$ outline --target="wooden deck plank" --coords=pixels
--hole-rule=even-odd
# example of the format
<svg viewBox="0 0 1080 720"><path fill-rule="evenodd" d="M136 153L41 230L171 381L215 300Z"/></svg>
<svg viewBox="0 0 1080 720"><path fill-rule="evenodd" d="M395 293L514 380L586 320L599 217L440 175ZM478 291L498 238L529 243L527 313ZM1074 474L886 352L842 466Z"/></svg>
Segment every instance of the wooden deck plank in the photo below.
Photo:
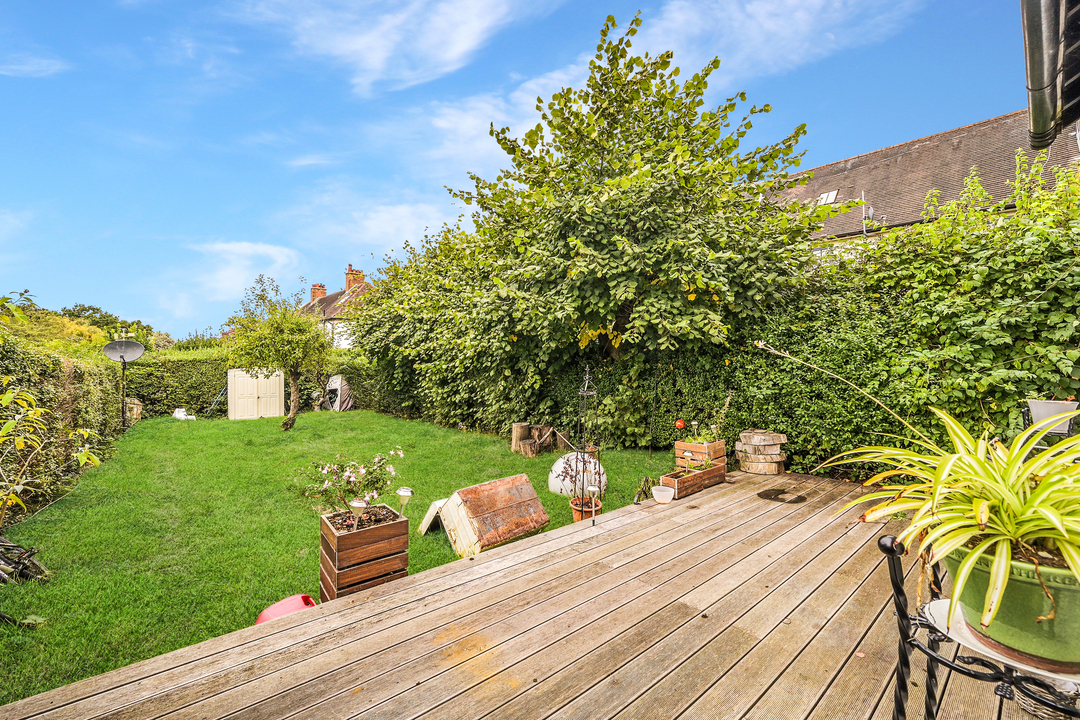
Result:
<svg viewBox="0 0 1080 720"><path fill-rule="evenodd" d="M850 524L859 511L835 514L861 487L802 475L758 476L733 474L740 482L715 487L665 506L650 501L599 516L596 522L566 526L266 624L249 628L1 708L0 719L48 716L49 720L255 719L474 720L727 718L798 720L867 720L891 715L891 677L895 660L896 631L886 569L874 539L885 532L882 525ZM1015 703L1000 704L989 685L942 675L942 718L1019 717ZM794 488L809 499L793 506L761 499L758 492L773 487ZM917 654L908 709L913 718L921 716L923 671ZM909 587L916 575L911 557L905 562Z"/></svg>
<svg viewBox="0 0 1080 720"><path fill-rule="evenodd" d="M458 718L476 718L489 714L502 720L531 720L545 715L592 685L597 677L604 677L701 612L701 607L688 605L680 599L689 590L681 577L672 579L655 590L591 625L579 629L543 653L539 653L508 669L488 682L479 684L423 716L425 720L454 720ZM777 584L814 557L812 552L799 553L781 536L771 538L757 536L729 549L728 553L742 551L745 555L705 582L718 601L741 590L742 602L748 607L757 601L756 593L744 592L753 583L759 587ZM803 544L816 550L829 541L821 536L831 534L831 525L807 534Z"/></svg>
<svg viewBox="0 0 1080 720"><path fill-rule="evenodd" d="M605 557L604 562L612 566L627 565L626 569L589 583L593 587L574 590L571 602L552 603L550 608L537 606L527 611L527 616L500 621L510 627L519 628L522 633L529 631L528 622L540 625L563 612L568 613L562 623L579 622L597 607L589 604L599 596L609 594L622 583L627 583L625 590L612 593L627 602L651 587L642 583L628 585L636 577L682 553L708 541L709 537L698 537L710 525L731 527L718 535L710 535L719 543L727 536L733 542L756 530L748 524L774 504L764 501L755 504L747 501L744 510L733 515L704 518L670 530L665 535L679 538L674 544L662 538L651 538L633 545L617 555ZM425 683L425 696L433 692L428 680L449 668L472 659L472 654L452 652L454 663L435 666L423 655L410 661L407 668L396 668L393 675L378 678L366 677L347 665L338 676L319 676L316 688L279 694L268 700L277 714L292 695L319 693L324 697L337 693L346 693L361 685L364 689L364 702L352 695L343 695L315 706L296 717L343 717L386 700L405 688L411 687L417 682ZM492 628L486 628L481 641L483 646L463 640L459 642L468 647L473 655L502 643L492 638ZM372 669L387 670L385 662L373 657ZM266 708L252 707L250 717L257 717L266 712ZM509 652L524 652L516 644ZM414 673L404 675L407 680L403 683L398 680L402 673ZM293 712L297 709L289 704L288 711ZM600 604L610 601L605 596ZM807 481L806 486L814 485L813 481ZM815 492L812 488L805 491L809 494ZM544 628L535 632L542 635ZM634 565L628 564L636 557Z"/></svg>
<svg viewBox="0 0 1080 720"><path fill-rule="evenodd" d="M870 573L881 557L872 540L883 531L881 527L860 525L850 528L838 542L822 553L820 566L807 566L736 622L731 629L704 645L676 669L666 674L646 693L617 716L624 719L648 717L652 708L663 707L665 715L674 717L672 710L682 713L681 717L740 717L757 699L763 689L783 671L797 650L805 645Z"/></svg>
<svg viewBox="0 0 1080 720"><path fill-rule="evenodd" d="M474 572L472 567L461 573L469 579L443 592L405 592L389 595L376 602L382 611L376 614L357 612L359 620L347 612L316 619L221 654L198 665L202 675L192 676L184 665L171 672L158 673L127 688L143 696L158 694L208 678L208 683L173 694L171 704L223 690L218 683L233 684L246 681L261 669L264 674L314 654L318 654L369 635L391 617L398 625L449 604L464 614L470 610L459 604L469 598L482 604L476 597L485 591L484 583L491 580L512 581L521 577L527 578L516 586L518 592L584 565L592 559L639 544L642 538L657 531L656 517L639 515L640 525L628 524L609 534L606 542L592 544L589 552L572 546L537 556L525 551L526 561L512 564L501 572ZM728 511L741 503L762 503L752 494L756 485L751 484L738 493L719 493L697 510L683 513L688 517L679 522L669 522L665 527L678 531L697 522L711 522L710 513ZM108 709L115 710L115 700L105 696L91 696L88 700L46 715L52 720L68 717L92 717ZM501 600L516 589L503 581L500 591L490 592L484 598ZM261 667L259 662L272 657L271 666ZM533 574L528 573L532 567L547 563ZM398 603L403 600L410 600L405 606ZM442 622L453 622L444 616ZM134 712L131 717L144 716Z"/></svg>
<svg viewBox="0 0 1080 720"><path fill-rule="evenodd" d="M985 720L998 718L1001 708L1002 699L993 692L994 684L980 681L946 670L950 674L938 713L938 720ZM987 660L991 659L979 653L963 648L959 654L966 656L974 656Z"/></svg>
<svg viewBox="0 0 1080 720"><path fill-rule="evenodd" d="M530 560L551 561L554 555L569 556L577 551L568 546L573 539L586 539L607 534L617 538L617 528L638 522L648 522L658 505L647 500L643 505L621 508L598 518L596 526L576 523L488 551L470 561L458 561L352 596L215 638L29 698L4 708L14 720L30 717L176 670L184 672L186 667L223 653L242 658L261 655L265 642L252 649L247 646L297 628L301 630L297 637L302 637L389 612L400 606L438 593L484 575L505 572L507 568L518 568ZM737 483L717 488L710 496L710 502L724 503L750 496L777 479L767 476L745 476ZM675 507L691 504L692 498L670 504ZM344 619L334 619L335 615L346 612ZM280 640L285 644L290 643L291 635ZM169 681L158 684L168 688Z"/></svg>

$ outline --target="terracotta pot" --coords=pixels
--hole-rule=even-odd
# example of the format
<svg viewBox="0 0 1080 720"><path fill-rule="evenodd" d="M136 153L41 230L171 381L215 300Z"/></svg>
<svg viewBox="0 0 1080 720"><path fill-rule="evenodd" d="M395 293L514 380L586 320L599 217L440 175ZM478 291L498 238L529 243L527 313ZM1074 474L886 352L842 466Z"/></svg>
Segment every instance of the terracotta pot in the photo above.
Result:
<svg viewBox="0 0 1080 720"><path fill-rule="evenodd" d="M595 502L595 515L600 515L602 511L602 502L598 500L593 501L593 498L571 498L570 505L572 510L574 523L587 519L592 518L594 514L592 507L593 502Z"/></svg>

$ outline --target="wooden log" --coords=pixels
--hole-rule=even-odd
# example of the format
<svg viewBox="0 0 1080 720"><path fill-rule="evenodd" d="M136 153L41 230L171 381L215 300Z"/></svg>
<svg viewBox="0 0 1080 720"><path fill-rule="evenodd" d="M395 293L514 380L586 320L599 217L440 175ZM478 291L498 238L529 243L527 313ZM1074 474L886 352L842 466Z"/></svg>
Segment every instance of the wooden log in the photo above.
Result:
<svg viewBox="0 0 1080 720"><path fill-rule="evenodd" d="M536 441L540 452L550 451L553 446L553 427L546 425L531 425L530 433L533 440Z"/></svg>
<svg viewBox="0 0 1080 720"><path fill-rule="evenodd" d="M750 429L740 433L740 439L744 444L761 445L768 445L781 444L787 442L786 434L776 433L758 429Z"/></svg>
<svg viewBox="0 0 1080 720"><path fill-rule="evenodd" d="M511 446L511 452L521 452L520 444L522 440L530 438L531 434L531 424L526 422L513 423L512 429Z"/></svg>
<svg viewBox="0 0 1080 720"><path fill-rule="evenodd" d="M754 445L737 441L735 444L735 450L751 453L760 454L776 454L781 452L781 444L763 445Z"/></svg>
<svg viewBox="0 0 1080 720"><path fill-rule="evenodd" d="M559 450L569 450L573 448L572 444L570 443L568 431L554 430L557 448Z"/></svg>
<svg viewBox="0 0 1080 720"><path fill-rule="evenodd" d="M762 454L751 452L736 451L736 458L741 462L748 462L765 463L769 462L778 463L783 463L786 459L786 453L776 453Z"/></svg>
<svg viewBox="0 0 1080 720"><path fill-rule="evenodd" d="M754 474L772 475L785 473L784 463L780 462L755 463L753 462L740 462L740 469L747 473Z"/></svg>
<svg viewBox="0 0 1080 720"><path fill-rule="evenodd" d="M521 454L528 458L536 458L539 454L539 444L534 440L528 439L526 440L521 440L519 446Z"/></svg>

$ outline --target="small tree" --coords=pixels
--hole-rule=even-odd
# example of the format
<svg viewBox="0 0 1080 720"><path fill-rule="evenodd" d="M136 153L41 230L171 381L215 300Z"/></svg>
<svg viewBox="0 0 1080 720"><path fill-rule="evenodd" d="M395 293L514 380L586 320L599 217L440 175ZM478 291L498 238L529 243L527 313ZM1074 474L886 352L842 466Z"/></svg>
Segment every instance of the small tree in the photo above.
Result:
<svg viewBox="0 0 1080 720"><path fill-rule="evenodd" d="M302 312L302 293L284 297L274 279L260 275L246 292L240 312L230 317L222 329L232 362L246 371L263 377L280 368L289 380L290 404L289 414L282 424L282 430L288 430L294 425L300 402L299 381L306 371L319 372L328 359L331 347L329 339L320 326L316 317Z"/></svg>

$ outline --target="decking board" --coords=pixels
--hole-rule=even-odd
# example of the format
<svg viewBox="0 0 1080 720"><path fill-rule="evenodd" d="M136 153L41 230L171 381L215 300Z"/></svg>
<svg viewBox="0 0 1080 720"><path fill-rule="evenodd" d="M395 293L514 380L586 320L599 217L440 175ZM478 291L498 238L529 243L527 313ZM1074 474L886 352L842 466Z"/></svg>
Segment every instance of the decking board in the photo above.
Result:
<svg viewBox="0 0 1080 720"><path fill-rule="evenodd" d="M863 489L855 485L802 475L758 476L731 472L732 484L718 485L665 506L650 501L599 515L596 524L578 523L508 544L469 558L2 707L0 719L119 720L333 718L455 720L733 718L799 720L865 719L891 716L897 632L886 568L875 538L900 526L852 524L859 511L836 512ZM1015 702L1000 703L989 685L942 672L942 720L1019 717ZM924 675L921 656L914 657L909 715L920 718ZM807 496L805 504L784 504L757 497L760 490L787 487ZM917 579L913 557L905 560L908 587Z"/></svg>

